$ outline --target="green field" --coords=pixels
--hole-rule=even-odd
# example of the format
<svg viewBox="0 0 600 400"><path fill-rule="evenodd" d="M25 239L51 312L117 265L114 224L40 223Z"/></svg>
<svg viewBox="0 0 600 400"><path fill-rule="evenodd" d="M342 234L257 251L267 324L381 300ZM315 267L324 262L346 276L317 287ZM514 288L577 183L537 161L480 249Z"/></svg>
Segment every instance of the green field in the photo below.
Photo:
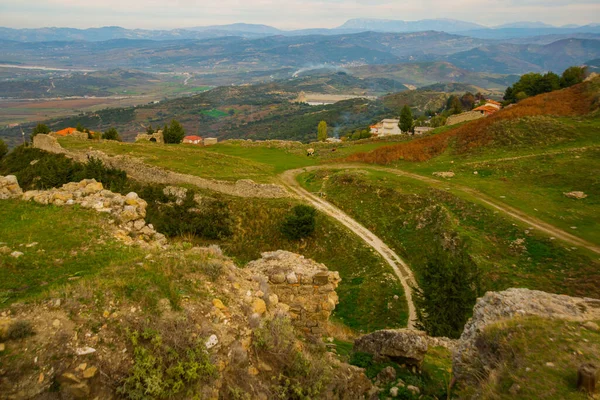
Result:
<svg viewBox="0 0 600 400"><path fill-rule="evenodd" d="M499 202L506 204L596 244L600 244L600 215L597 210L600 205L600 165L598 161L600 154L600 120L593 116L578 118L559 118L549 117L524 119L512 124L502 124L499 128L506 139L504 143L495 143L481 150L458 155L452 146L443 154L426 162L397 161L391 167L431 177L434 172L451 171L457 175L445 181L450 188L458 184L475 189L490 196ZM562 194L572 191L583 191L589 196L582 200L569 199Z"/></svg>
<svg viewBox="0 0 600 400"><path fill-rule="evenodd" d="M68 282L92 276L109 267L131 263L143 256L141 251L118 243L106 234L107 218L93 211L85 210L75 207L61 208L3 199L0 209L0 242L12 250L24 253L21 257L15 258L7 254L0 254L0 307L5 307L16 301L26 301L32 299L49 290L55 289Z"/></svg>

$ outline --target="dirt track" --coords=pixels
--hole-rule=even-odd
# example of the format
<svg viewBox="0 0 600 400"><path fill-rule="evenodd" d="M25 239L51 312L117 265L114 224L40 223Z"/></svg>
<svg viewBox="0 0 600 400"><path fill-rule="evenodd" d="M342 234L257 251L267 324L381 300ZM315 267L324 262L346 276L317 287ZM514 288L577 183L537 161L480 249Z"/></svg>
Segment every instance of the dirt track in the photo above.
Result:
<svg viewBox="0 0 600 400"><path fill-rule="evenodd" d="M417 284L411 269L400 257L379 238L370 231L342 211L337 208L326 201L312 194L301 187L297 182L295 178L298 174L303 172L304 169L290 170L283 173L281 178L286 187L292 191L297 196L307 201L319 210L337 220L353 232L380 254L392 268L402 284L404 291L408 309L408 328L415 328L415 324L417 320L416 311L412 297L412 287L416 287ZM307 169L315 169L320 167L310 167Z"/></svg>
<svg viewBox="0 0 600 400"><path fill-rule="evenodd" d="M396 169L369 165L344 164L338 165L332 164L285 171L280 177L283 184L294 194L310 203L319 210L337 220L357 235L365 242L380 254L392 268L402 284L407 302L409 315L408 328L414 328L417 319L415 306L412 297L413 287L418 287L411 269L400 257L379 238L366 228L342 211L321 198L312 194L300 186L296 180L296 176L304 172L319 169L369 169L382 171L422 181L432 185L447 185L448 182ZM483 203L499 211L512 218L531 226L540 231L573 245L585 248L596 253L600 254L600 248L592 243L568 233L552 225L530 216L517 209L501 203L471 188L453 184L453 189L467 193Z"/></svg>

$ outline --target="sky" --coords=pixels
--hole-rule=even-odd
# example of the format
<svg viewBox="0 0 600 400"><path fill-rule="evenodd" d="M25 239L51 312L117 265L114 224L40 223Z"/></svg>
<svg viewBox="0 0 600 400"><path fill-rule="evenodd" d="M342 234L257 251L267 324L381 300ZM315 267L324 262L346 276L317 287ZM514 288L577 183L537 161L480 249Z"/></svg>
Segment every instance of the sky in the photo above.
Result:
<svg viewBox="0 0 600 400"><path fill-rule="evenodd" d="M280 29L323 28L335 28L351 18L376 18L410 20L438 18L448 18L468 21L490 26L519 21L541 21L554 25L577 24L582 25L600 22L600 0L376 0L154 0L0 0L0 26L13 28L64 27L82 28L108 26L121 26L127 28L158 29L171 29L242 22L271 25Z"/></svg>

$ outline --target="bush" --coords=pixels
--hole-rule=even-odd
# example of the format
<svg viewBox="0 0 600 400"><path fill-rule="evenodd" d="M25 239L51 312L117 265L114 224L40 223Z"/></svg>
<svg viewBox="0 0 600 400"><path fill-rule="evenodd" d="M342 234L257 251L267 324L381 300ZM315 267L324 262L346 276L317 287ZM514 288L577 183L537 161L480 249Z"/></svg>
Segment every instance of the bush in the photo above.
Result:
<svg viewBox="0 0 600 400"><path fill-rule="evenodd" d="M427 261L420 280L419 287L415 289L414 297L419 320L418 328L424 330L431 336L444 336L457 339L461 334L479 294L480 288L480 275L478 267L467 253L465 246L456 238L449 241L455 243L454 248L445 248L440 240L436 241L432 252Z"/></svg>
<svg viewBox="0 0 600 400"><path fill-rule="evenodd" d="M1 161L8 152L8 147L5 142L1 139L0 140L0 159Z"/></svg>
<svg viewBox="0 0 600 400"><path fill-rule="evenodd" d="M38 134L47 134L51 132L50 128L47 125L43 124L39 123L41 124L37 124L35 128L32 130L31 139L31 140Z"/></svg>
<svg viewBox="0 0 600 400"><path fill-rule="evenodd" d="M0 340L16 340L31 336L34 334L33 326L30 321L22 320L18 320L10 324L4 335L0 335Z"/></svg>
<svg viewBox="0 0 600 400"><path fill-rule="evenodd" d="M86 164L76 162L60 154L53 154L37 149L23 146L19 146L0 162L0 175L13 174L17 176L20 185L24 190L56 188L68 183L88 179L95 179L100 182L107 188L114 191L123 190L127 184L127 177L125 172L121 170L107 167L100 160L91 158Z"/></svg>
<svg viewBox="0 0 600 400"><path fill-rule="evenodd" d="M299 240L309 236L315 231L315 221L316 209L310 206L302 205L297 205L292 210L292 214L286 217L280 228L281 231L284 236L291 240Z"/></svg>
<svg viewBox="0 0 600 400"><path fill-rule="evenodd" d="M151 329L146 329L142 331L135 331L130 334L130 339L134 349L134 364L129 373L128 377L124 379L122 386L118 387L117 392L133 400L170 398L183 392L186 387L198 382L207 382L217 375L217 369L210 361L209 357L201 341L193 342L181 337L174 338L166 344L162 335Z"/></svg>
<svg viewBox="0 0 600 400"><path fill-rule="evenodd" d="M102 134L101 138L105 140L108 140L121 141L121 139L119 135L117 130L114 128L110 128Z"/></svg>
<svg viewBox="0 0 600 400"><path fill-rule="evenodd" d="M148 222L153 224L158 231L170 237L180 236L186 234L193 234L205 239L216 240L230 236L232 232L230 213L227 203L223 201L212 199L203 199L203 205L198 205L194 199L195 191L189 190L184 201L179 204L175 202L175 198L156 192L163 189L159 187L142 190L140 196L148 202L147 218Z"/></svg>

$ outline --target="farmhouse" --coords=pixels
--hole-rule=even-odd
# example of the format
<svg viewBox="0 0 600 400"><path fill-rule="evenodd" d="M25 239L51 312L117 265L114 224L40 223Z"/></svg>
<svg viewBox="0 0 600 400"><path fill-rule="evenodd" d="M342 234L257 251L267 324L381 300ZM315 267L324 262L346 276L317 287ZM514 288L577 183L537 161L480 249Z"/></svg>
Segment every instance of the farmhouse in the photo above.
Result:
<svg viewBox="0 0 600 400"><path fill-rule="evenodd" d="M473 109L473 111L482 113L484 116L488 116L493 114L497 112L500 108L498 108L494 105L489 105L487 104Z"/></svg>
<svg viewBox="0 0 600 400"><path fill-rule="evenodd" d="M69 127L64 129L50 133L51 136L58 137L75 137L79 139L88 139L88 135L87 133L78 131L76 128Z"/></svg>
<svg viewBox="0 0 600 400"><path fill-rule="evenodd" d="M378 124L371 126L371 134L378 136L385 136L398 135L403 134L399 127L399 119L384 119Z"/></svg>
<svg viewBox="0 0 600 400"><path fill-rule="evenodd" d="M183 142L185 144L203 145L203 141L202 137L194 135L190 136L188 136L184 137Z"/></svg>

